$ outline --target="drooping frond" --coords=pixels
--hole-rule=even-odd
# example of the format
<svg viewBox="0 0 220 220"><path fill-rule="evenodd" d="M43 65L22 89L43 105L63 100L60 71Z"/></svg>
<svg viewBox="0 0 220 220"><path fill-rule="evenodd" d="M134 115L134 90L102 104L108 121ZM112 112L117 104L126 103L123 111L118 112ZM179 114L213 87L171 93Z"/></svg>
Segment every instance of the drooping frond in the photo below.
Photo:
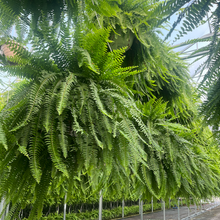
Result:
<svg viewBox="0 0 220 220"><path fill-rule="evenodd" d="M27 17L34 26L30 26L30 37L33 48L31 53L12 42L11 46L16 55L8 60L3 56L4 65L1 69L25 80L24 84L17 88L1 111L0 116L1 125L0 130L0 198L4 197L11 206L10 218L16 218L20 209L27 206L32 206L29 219L40 219L43 206L46 202L46 196L58 203L67 194L67 200L89 201L97 200L97 192L103 189L103 194L119 199L123 197L139 198L142 193L143 199L156 199L180 196L188 198L206 198L219 194L219 158L214 152L219 152L213 139L208 140L204 131L200 131L201 120L197 120L195 98L190 91L191 87L185 65L158 37L154 32L162 15L157 12L163 3L155 1L98 1L79 1L57 14L60 20L56 23L55 14L47 9ZM127 32L133 36L133 43L130 48L123 46L117 49L111 48L113 34L125 36ZM72 13L74 20L68 18L67 13ZM71 1L65 1L63 5L70 5ZM17 14L22 15L19 8ZM77 5L75 12L71 11Z"/></svg>

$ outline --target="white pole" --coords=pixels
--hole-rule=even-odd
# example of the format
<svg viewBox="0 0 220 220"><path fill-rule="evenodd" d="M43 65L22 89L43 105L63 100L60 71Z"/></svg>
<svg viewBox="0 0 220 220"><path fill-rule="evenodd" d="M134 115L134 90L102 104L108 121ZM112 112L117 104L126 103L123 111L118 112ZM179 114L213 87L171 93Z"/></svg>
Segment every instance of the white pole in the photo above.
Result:
<svg viewBox="0 0 220 220"><path fill-rule="evenodd" d="M141 200L140 203L140 208L141 206L140 211L141 213L140 214L141 220L143 220L143 200Z"/></svg>
<svg viewBox="0 0 220 220"><path fill-rule="evenodd" d="M139 214L141 214L141 198L139 198Z"/></svg>
<svg viewBox="0 0 220 220"><path fill-rule="evenodd" d="M192 202L189 201L188 214L188 218L190 215L190 203Z"/></svg>
<svg viewBox="0 0 220 220"><path fill-rule="evenodd" d="M63 220L66 220L66 200L67 194L65 194L64 203L64 213Z"/></svg>
<svg viewBox="0 0 220 220"><path fill-rule="evenodd" d="M4 197L0 203L0 215L2 213L4 206L4 201L5 203L4 199ZM4 214L3 214L0 220L4 220Z"/></svg>
<svg viewBox="0 0 220 220"><path fill-rule="evenodd" d="M152 207L152 213L153 211L153 196L151 201Z"/></svg>
<svg viewBox="0 0 220 220"><path fill-rule="evenodd" d="M179 197L178 199L178 220L180 220L180 215L179 202Z"/></svg>
<svg viewBox="0 0 220 220"><path fill-rule="evenodd" d="M100 195L99 200L99 220L102 220L102 190L100 190L99 197Z"/></svg>
<svg viewBox="0 0 220 220"><path fill-rule="evenodd" d="M122 201L122 218L124 218L124 205L125 207L124 202L124 198Z"/></svg>
<svg viewBox="0 0 220 220"><path fill-rule="evenodd" d="M165 201L163 201L163 220L166 220L165 213Z"/></svg>
<svg viewBox="0 0 220 220"><path fill-rule="evenodd" d="M6 216L9 212L9 205L8 203L6 210Z"/></svg>

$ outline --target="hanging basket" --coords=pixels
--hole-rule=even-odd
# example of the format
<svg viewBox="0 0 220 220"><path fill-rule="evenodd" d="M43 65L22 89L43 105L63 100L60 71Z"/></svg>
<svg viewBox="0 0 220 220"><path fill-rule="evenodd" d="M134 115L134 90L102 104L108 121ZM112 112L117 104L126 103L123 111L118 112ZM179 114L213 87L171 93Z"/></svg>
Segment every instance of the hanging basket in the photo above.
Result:
<svg viewBox="0 0 220 220"><path fill-rule="evenodd" d="M20 46L19 43L14 42L13 41L11 45L10 42L8 43L6 43L0 46L1 51L6 58L9 64L12 65L16 65L17 63L11 61L10 58L12 58L17 54L12 48L16 47L17 46L16 50L17 48L18 50ZM24 47L21 48L25 49Z"/></svg>
<svg viewBox="0 0 220 220"><path fill-rule="evenodd" d="M1 46L1 50L2 50L4 55L5 55L6 58L14 57L15 54L16 56L16 53L12 50L10 49L10 45L8 44L4 44Z"/></svg>
<svg viewBox="0 0 220 220"><path fill-rule="evenodd" d="M110 39L114 42L110 43L110 45L113 50L122 48L123 47L127 47L126 51L132 46L134 38L134 34L128 29L126 33L125 33L120 29L115 31L117 32L117 34L115 33L112 34L110 38Z"/></svg>

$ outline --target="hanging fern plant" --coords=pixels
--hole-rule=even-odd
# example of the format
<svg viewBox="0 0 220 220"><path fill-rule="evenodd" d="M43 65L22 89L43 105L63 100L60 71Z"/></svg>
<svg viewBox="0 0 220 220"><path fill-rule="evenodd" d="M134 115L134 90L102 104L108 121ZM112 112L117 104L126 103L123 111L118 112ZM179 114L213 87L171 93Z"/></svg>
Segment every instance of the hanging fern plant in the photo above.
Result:
<svg viewBox="0 0 220 220"><path fill-rule="evenodd" d="M62 54L55 52L52 57L56 63L51 63L51 72L44 68L44 60L29 54L28 58L22 58L16 67L5 66L12 74L17 73L15 69L27 68L28 64L33 58L37 64L27 76L29 80L17 90L1 113L1 143L5 150L1 149L1 169L2 178L1 195L12 201L13 207L22 206L22 201L17 197L12 198L13 194L7 192L17 190L17 196L23 190L30 195L34 191L34 205L29 218L33 218L37 212L37 218L40 218L43 200L50 184L53 180L54 173L72 179L74 175L78 175L80 181L90 181L94 190L106 184L116 165L118 165L118 174L125 172L124 177L129 174L136 161L145 162L145 153L142 149L142 143L139 139L138 131L129 118L134 118L138 125L142 126L140 118L141 113L134 104L132 93L124 82L124 78L139 73L132 67L122 67L124 48L113 52L107 52L107 46L106 42L109 36L109 30L102 29L93 34L88 34L81 42L79 47L75 47L74 53L69 50ZM125 151L119 151L119 146L127 148L131 155L124 155ZM8 181L19 183L10 187ZM5 168L10 164L10 172L5 172ZM62 51L58 43L55 50ZM120 179L116 174L112 181ZM27 184L30 190L24 190ZM62 39L67 39L65 34ZM42 44L48 43L43 40ZM68 59L63 59L60 55ZM66 63L71 59L71 63ZM20 173L17 168L21 168ZM103 175L102 181L99 179ZM11 107L15 110L10 111Z"/></svg>
<svg viewBox="0 0 220 220"><path fill-rule="evenodd" d="M205 139L197 138L198 132L194 130L193 123L201 123L195 119L194 104L191 100L186 69L177 56L159 41L154 32L154 28L158 22L158 17L153 17L161 3L151 6L150 2L142 3L144 11L136 15L141 5L137 1L119 4L110 1L113 6L111 10L118 8L112 15L104 8L99 8L96 3L78 4L77 23L66 22L65 12L60 18L60 22L58 26L51 25L51 20L43 13L37 25L38 29L31 38L33 47L32 53L11 44L16 55L10 61L18 64L14 66L8 65L2 56L5 65L0 67L1 70L26 80L17 88L7 104L0 113L0 198L6 198L6 204L13 204L8 218L16 218L19 210L29 204L33 206L28 219L40 219L46 195L52 191L56 190L58 198L63 198L67 191L67 200L73 197L76 191L75 198L95 195L101 188L106 188L106 193L123 197L130 196L136 199L142 195L149 200L153 195L156 199L180 196L191 197L195 199L213 196L219 193L219 167L212 165L213 161L218 164L218 158L214 156L213 152L219 152L214 144L208 149L211 144ZM131 48L137 43L140 54L135 53L135 57L132 61L133 65L128 64L128 52L125 47L111 51L108 45L112 29L114 17L115 15L116 24L120 24L120 16L139 18L128 29L134 32L136 38ZM100 18L109 17L105 24L106 28L97 26L97 17L94 12L99 12ZM125 9L132 5L134 15L127 13L121 14L119 5ZM139 19L144 17L149 10L149 23L143 22ZM123 17L121 27L128 23ZM88 20L91 15L96 21ZM144 35L146 29L148 34Z"/></svg>

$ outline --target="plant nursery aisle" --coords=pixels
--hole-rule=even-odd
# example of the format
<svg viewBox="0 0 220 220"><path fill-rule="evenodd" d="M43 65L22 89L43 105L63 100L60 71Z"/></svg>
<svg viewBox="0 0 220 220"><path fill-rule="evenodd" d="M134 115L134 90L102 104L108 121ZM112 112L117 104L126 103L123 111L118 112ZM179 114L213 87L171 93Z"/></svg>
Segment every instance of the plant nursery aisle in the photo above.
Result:
<svg viewBox="0 0 220 220"><path fill-rule="evenodd" d="M194 220L219 220L220 218L220 206L217 207L206 212L201 215L200 215L196 217L192 219Z"/></svg>
<svg viewBox="0 0 220 220"><path fill-rule="evenodd" d="M196 209L195 205L191 205L189 210L187 206L184 206L180 207L179 214L179 219L178 216L178 210L173 208L169 209L166 209L165 215L165 219L168 220L216 220L220 220L220 206L214 203L210 203L206 204L203 204L201 208L199 205ZM163 215L163 211L162 210L160 211L156 211L152 213L145 213L143 217L144 220L162 220L164 219ZM119 220L139 220L141 219L140 215L136 215L138 216L134 216L121 219ZM213 209L214 206L218 206L214 208Z"/></svg>

